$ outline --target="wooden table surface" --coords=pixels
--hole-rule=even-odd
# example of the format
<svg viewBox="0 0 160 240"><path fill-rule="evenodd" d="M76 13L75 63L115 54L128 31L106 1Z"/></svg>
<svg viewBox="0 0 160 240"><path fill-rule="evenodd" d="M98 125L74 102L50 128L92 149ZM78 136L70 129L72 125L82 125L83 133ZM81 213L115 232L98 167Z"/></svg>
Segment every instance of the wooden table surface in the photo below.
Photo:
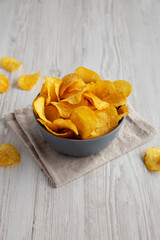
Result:
<svg viewBox="0 0 160 240"><path fill-rule="evenodd" d="M21 159L20 164L0 169L0 240L79 240L87 239L94 240L160 240L160 172L154 173L148 171L144 165L143 158L146 148L153 146L160 147L160 110L159 106L160 98L160 0L100 0L21 0L0 0L0 57L9 56L23 62L23 67L11 74L0 68L0 73L6 74L10 81L9 91L0 95L0 144L7 142L13 144L20 151ZM124 79L132 83L133 91L129 100L136 110L152 125L157 129L157 135L152 141L105 165L76 180L57 189L53 188L50 182L35 162L30 153L15 134L9 128L5 123L4 116L18 108L24 107L30 104L39 91L42 83L44 75L61 77L68 73L72 72L81 65L99 72L103 79ZM34 73L39 70L42 76L32 91L21 91L17 85L17 80L20 75Z"/></svg>

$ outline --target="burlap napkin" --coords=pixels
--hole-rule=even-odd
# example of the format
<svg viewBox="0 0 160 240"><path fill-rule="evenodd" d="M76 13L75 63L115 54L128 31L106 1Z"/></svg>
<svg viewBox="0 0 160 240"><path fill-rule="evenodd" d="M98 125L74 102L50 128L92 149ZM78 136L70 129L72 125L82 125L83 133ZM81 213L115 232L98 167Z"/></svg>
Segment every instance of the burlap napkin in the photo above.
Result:
<svg viewBox="0 0 160 240"><path fill-rule="evenodd" d="M116 158L138 146L143 144L151 139L156 133L155 129L151 126L138 115L129 104L130 114L126 118L124 123L117 136L110 145L100 152L94 155L87 157L73 157L64 155L51 148L45 140L37 126L37 124L34 118L31 106L16 111L6 116L6 121L12 129L21 139L32 154L34 158L46 174L51 180L57 188L79 177Z"/></svg>

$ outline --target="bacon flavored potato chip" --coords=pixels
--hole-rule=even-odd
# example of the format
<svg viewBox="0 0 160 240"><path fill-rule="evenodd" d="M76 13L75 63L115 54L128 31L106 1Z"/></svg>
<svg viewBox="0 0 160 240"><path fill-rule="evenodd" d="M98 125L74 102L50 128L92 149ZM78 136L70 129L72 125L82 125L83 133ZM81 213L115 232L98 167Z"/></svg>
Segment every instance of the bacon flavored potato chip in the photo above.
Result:
<svg viewBox="0 0 160 240"><path fill-rule="evenodd" d="M19 62L13 58L9 57L5 57L5 56L1 58L1 64L2 68L8 71L12 71L11 72L18 69L22 63L20 62Z"/></svg>
<svg viewBox="0 0 160 240"><path fill-rule="evenodd" d="M5 76L6 75L0 74L0 94L1 94L7 91L9 87L9 81L7 77Z"/></svg>
<svg viewBox="0 0 160 240"><path fill-rule="evenodd" d="M118 117L120 121L121 119L129 114L129 108L128 107L124 105L124 106L119 107L117 111L118 113Z"/></svg>
<svg viewBox="0 0 160 240"><path fill-rule="evenodd" d="M160 169L160 148L154 147L150 147L152 148L147 149L146 154L145 152L144 162L148 170L153 171L159 171Z"/></svg>
<svg viewBox="0 0 160 240"><path fill-rule="evenodd" d="M18 84L21 89L26 90L31 90L37 82L40 76L40 74L38 71L37 73L29 75L22 75L18 80Z"/></svg>
<svg viewBox="0 0 160 240"><path fill-rule="evenodd" d="M122 94L126 97L128 97L130 94L132 90L132 86L128 81L122 80L116 80L118 81L114 81L113 83L116 88L117 91Z"/></svg>
<svg viewBox="0 0 160 240"><path fill-rule="evenodd" d="M0 166L6 166L20 162L20 157L19 153L16 148L12 145L7 143L3 143L5 144L0 145Z"/></svg>
<svg viewBox="0 0 160 240"><path fill-rule="evenodd" d="M65 138L73 138L74 136L73 130L72 132L70 129L65 129L63 130L59 133L58 133L54 131L50 128L47 126L46 122L41 119L38 118L37 120L44 126L45 126L45 127L48 131L54 135Z"/></svg>
<svg viewBox="0 0 160 240"><path fill-rule="evenodd" d="M99 80L102 80L100 76L95 72L89 69L82 67L78 67L75 71L76 74L83 79L83 81L87 83L90 82L95 82Z"/></svg>
<svg viewBox="0 0 160 240"><path fill-rule="evenodd" d="M73 123L75 124L82 139L86 139L87 137L91 135L92 131L95 129L96 125L96 117L94 112L87 106L81 106L79 107L74 109L71 114L70 118Z"/></svg>

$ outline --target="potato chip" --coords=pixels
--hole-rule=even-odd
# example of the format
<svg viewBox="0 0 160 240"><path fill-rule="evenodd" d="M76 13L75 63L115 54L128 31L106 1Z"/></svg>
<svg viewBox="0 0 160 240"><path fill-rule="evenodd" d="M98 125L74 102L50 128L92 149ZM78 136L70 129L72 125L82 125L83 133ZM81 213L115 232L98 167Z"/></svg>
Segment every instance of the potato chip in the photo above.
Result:
<svg viewBox="0 0 160 240"><path fill-rule="evenodd" d="M1 60L1 64L2 68L8 71L12 71L11 72L18 69L22 63L20 62L19 62L13 58L9 57L2 57Z"/></svg>
<svg viewBox="0 0 160 240"><path fill-rule="evenodd" d="M107 102L103 101L95 95L93 93L89 92L84 92L83 94L84 98L88 99L89 101L96 109L101 110L102 110L108 107L109 105Z"/></svg>
<svg viewBox="0 0 160 240"><path fill-rule="evenodd" d="M36 119L43 125L44 125L47 130L51 133L57 136L65 138L73 138L74 136L73 130L72 132L70 129L66 129L60 133L58 133L54 131L47 126L46 122L41 119Z"/></svg>
<svg viewBox="0 0 160 240"><path fill-rule="evenodd" d="M58 78L52 77L54 78L49 77L49 78L44 77L45 81L45 82L42 86L40 94L42 96L46 99L46 104L48 104L52 101L58 101L60 100L59 95L59 89L62 82L62 80Z"/></svg>
<svg viewBox="0 0 160 240"><path fill-rule="evenodd" d="M45 83L43 83L40 91L40 96L44 97L45 99L46 100L48 96L48 91Z"/></svg>
<svg viewBox="0 0 160 240"><path fill-rule="evenodd" d="M119 93L123 94L125 97L128 97L130 94L132 90L132 85L128 82L124 80L116 80L118 81L114 81L113 83Z"/></svg>
<svg viewBox="0 0 160 240"><path fill-rule="evenodd" d="M90 92L96 95L97 95L96 92L96 86L95 82L89 82L91 83L87 83L84 90L85 93L85 91Z"/></svg>
<svg viewBox="0 0 160 240"><path fill-rule="evenodd" d="M0 75L0 94L1 94L7 91L9 86L9 81L7 77L5 75L1 74Z"/></svg>
<svg viewBox="0 0 160 240"><path fill-rule="evenodd" d="M81 106L79 107L74 109L71 114L70 118L73 123L75 124L82 139L86 139L90 134L91 136L92 131L95 129L96 125L96 117L94 112L87 106Z"/></svg>
<svg viewBox="0 0 160 240"><path fill-rule="evenodd" d="M147 149L146 154L145 152L144 162L148 170L153 171L159 171L160 169L160 148L154 147Z"/></svg>
<svg viewBox="0 0 160 240"><path fill-rule="evenodd" d="M44 105L45 107L45 101L44 97L38 96L37 98L33 103L34 111L39 117L41 119L46 122L46 123L51 124L51 121L47 120L46 116L45 115L45 110Z"/></svg>
<svg viewBox="0 0 160 240"><path fill-rule="evenodd" d="M51 104L55 106L57 109L59 113L60 117L65 118L69 118L71 114L71 113L75 108L84 105L82 106L87 106L89 105L88 101L83 98L82 98L80 102L77 104L70 104L69 102L65 101L55 102L51 102Z"/></svg>
<svg viewBox="0 0 160 240"><path fill-rule="evenodd" d="M79 91L81 92L77 92L73 94L69 95L70 96L62 100L62 102L67 102L71 104L76 104L80 103L80 102L82 98L83 91Z"/></svg>
<svg viewBox="0 0 160 240"><path fill-rule="evenodd" d="M90 91L92 93L96 92L95 91L95 84L89 83L90 84L86 84L84 88L80 91L74 91L68 94L67 94L66 98L65 98L61 101L66 102L67 102L71 104L79 104L81 101L83 97L83 93L85 92L89 92Z"/></svg>
<svg viewBox="0 0 160 240"><path fill-rule="evenodd" d="M102 101L105 101L111 105L111 106L118 107L122 105L126 104L127 100L127 99L123 94L119 93L114 93L116 94L112 94L107 96L103 98L102 97Z"/></svg>
<svg viewBox="0 0 160 240"><path fill-rule="evenodd" d="M21 89L26 90L31 90L37 82L40 76L40 74L38 71L37 73L30 75L22 75L18 80L18 84Z"/></svg>
<svg viewBox="0 0 160 240"><path fill-rule="evenodd" d="M129 108L128 107L124 105L124 106L119 107L117 111L118 113L119 121L121 119L129 114Z"/></svg>
<svg viewBox="0 0 160 240"><path fill-rule="evenodd" d="M117 91L116 92L116 88L113 83L114 82L112 82L109 80L104 80L106 81L100 80L96 82L95 85L96 92L95 94L101 99L106 98L104 97L110 96L116 93Z"/></svg>
<svg viewBox="0 0 160 240"><path fill-rule="evenodd" d="M63 77L61 86L60 87L60 91L59 91L61 99L62 98L64 98L63 93L64 95L66 91L69 92L73 91L78 90L78 91L83 89L85 86L85 84L83 80L76 74L74 73L70 73L72 74L69 74Z"/></svg>
<svg viewBox="0 0 160 240"><path fill-rule="evenodd" d="M51 128L57 132L58 131L64 129L68 129L72 130L77 136L79 134L76 126L71 120L67 119L58 119L54 120L51 126Z"/></svg>
<svg viewBox="0 0 160 240"><path fill-rule="evenodd" d="M110 118L110 122L108 127L109 129L109 133L111 131L116 127L117 127L119 120L117 111L115 107L111 106L107 108L106 107L106 111Z"/></svg>
<svg viewBox="0 0 160 240"><path fill-rule="evenodd" d="M94 130L89 137L90 138L92 138L99 137L108 133L109 131L109 130L108 126L110 121L110 117L109 116L105 110L98 110L94 111L95 114L97 119L97 123L95 128Z"/></svg>
<svg viewBox="0 0 160 240"><path fill-rule="evenodd" d="M10 144L6 143L5 143L1 145L0 146L0 166L6 166L20 162L20 156L16 148Z"/></svg>
<svg viewBox="0 0 160 240"><path fill-rule="evenodd" d="M60 116L59 112L55 106L51 105L47 105L46 107L45 105L45 115L47 119L48 120L52 122L57 119L61 117Z"/></svg>
<svg viewBox="0 0 160 240"><path fill-rule="evenodd" d="M95 72L89 69L82 67L78 67L75 71L76 74L83 79L83 81L87 83L90 82L95 82L99 80L102 80L100 76Z"/></svg>
<svg viewBox="0 0 160 240"><path fill-rule="evenodd" d="M34 102L41 96L38 95L34 100L32 103L32 106L35 116L38 117L38 115L35 109L34 104Z"/></svg>
<svg viewBox="0 0 160 240"><path fill-rule="evenodd" d="M118 124L118 120L119 121L117 112L115 108L111 106L110 106L104 110L98 110L94 111L95 115L96 115L97 121L96 127L89 137L89 138L93 138L102 136L108 133L114 129Z"/></svg>
<svg viewBox="0 0 160 240"><path fill-rule="evenodd" d="M79 90L72 90L71 92L65 91L65 93L63 93L63 97L60 99L65 101L65 99L69 98L70 100L70 96L72 98L71 96L76 94L80 92Z"/></svg>

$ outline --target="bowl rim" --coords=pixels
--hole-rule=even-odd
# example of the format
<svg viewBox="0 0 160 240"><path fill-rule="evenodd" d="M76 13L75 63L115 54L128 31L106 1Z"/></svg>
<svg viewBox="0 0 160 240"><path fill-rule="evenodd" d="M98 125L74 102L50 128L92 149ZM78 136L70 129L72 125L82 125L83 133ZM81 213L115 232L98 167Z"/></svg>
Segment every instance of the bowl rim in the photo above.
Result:
<svg viewBox="0 0 160 240"><path fill-rule="evenodd" d="M77 139L63 138L59 136L57 136L49 132L37 119L33 109L32 109L34 117L36 121L41 128L52 136L58 139L61 139L66 140L72 142L87 142L96 141L98 139L102 139L106 137L107 136L109 136L119 129L124 122L126 117L124 117L119 121L117 126L110 132L102 136L94 138L88 139Z"/></svg>

